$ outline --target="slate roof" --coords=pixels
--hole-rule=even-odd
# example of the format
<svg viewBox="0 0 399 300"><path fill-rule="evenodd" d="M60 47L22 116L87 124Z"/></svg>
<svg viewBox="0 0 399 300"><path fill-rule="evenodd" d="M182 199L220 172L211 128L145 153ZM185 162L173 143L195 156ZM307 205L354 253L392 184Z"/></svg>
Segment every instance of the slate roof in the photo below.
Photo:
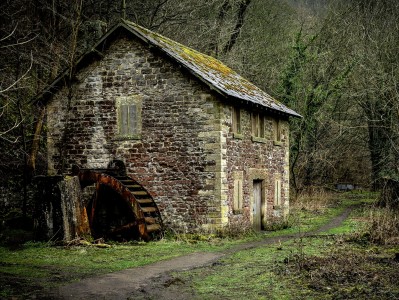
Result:
<svg viewBox="0 0 399 300"><path fill-rule="evenodd" d="M210 56L201 53L154 32L144 28L134 23L126 21L122 21L126 26L143 39L152 45L158 48L185 67L197 77L224 95L251 102L291 116L301 117L298 113L287 107L273 98L265 92L244 78L220 61Z"/></svg>
<svg viewBox="0 0 399 300"><path fill-rule="evenodd" d="M94 46L92 51L82 56L77 63L78 66L88 55L97 53L102 50L102 45L107 38L119 29L124 28L132 34L164 53L189 71L196 77L208 85L211 89L215 90L226 97L240 100L264 107L273 111L287 115L297 117L301 117L301 115L279 102L231 69L220 61L212 57L199 52L136 24L122 19L121 22L116 25L108 31L98 43ZM44 91L42 95L48 93L52 93L66 75L67 71L58 77L49 88Z"/></svg>

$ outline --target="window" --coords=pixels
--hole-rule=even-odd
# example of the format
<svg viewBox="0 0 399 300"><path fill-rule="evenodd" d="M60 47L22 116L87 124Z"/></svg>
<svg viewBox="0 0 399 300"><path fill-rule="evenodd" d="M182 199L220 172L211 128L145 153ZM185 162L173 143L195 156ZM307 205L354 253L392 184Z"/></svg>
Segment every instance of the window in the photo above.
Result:
<svg viewBox="0 0 399 300"><path fill-rule="evenodd" d="M238 214L238 213L242 213L243 205L243 171L234 171L233 174L234 181L233 200L233 213Z"/></svg>
<svg viewBox="0 0 399 300"><path fill-rule="evenodd" d="M241 212L243 205L243 188L242 181L241 179L238 179L234 180L234 201L233 208L234 212Z"/></svg>
<svg viewBox="0 0 399 300"><path fill-rule="evenodd" d="M277 119L273 119L273 131L274 141L279 142L281 142L281 125L279 120Z"/></svg>
<svg viewBox="0 0 399 300"><path fill-rule="evenodd" d="M278 179L276 180L275 181L275 189L274 204L277 208L278 207L281 205L281 181L282 180Z"/></svg>
<svg viewBox="0 0 399 300"><path fill-rule="evenodd" d="M253 113L252 116L252 134L254 137L265 138L265 120L264 116L258 113Z"/></svg>
<svg viewBox="0 0 399 300"><path fill-rule="evenodd" d="M135 96L125 97L121 97L116 100L117 109L118 117L118 133L120 138L125 139L139 139L141 136L141 109L142 105L141 96L137 95Z"/></svg>
<svg viewBox="0 0 399 300"><path fill-rule="evenodd" d="M138 126L137 110L137 106L134 104L130 105L121 105L120 108L120 125L119 130L120 130L119 134L123 136L131 136L137 134L138 134Z"/></svg>
<svg viewBox="0 0 399 300"><path fill-rule="evenodd" d="M232 127L233 133L237 134L241 134L241 113L240 108L234 107L232 109Z"/></svg>

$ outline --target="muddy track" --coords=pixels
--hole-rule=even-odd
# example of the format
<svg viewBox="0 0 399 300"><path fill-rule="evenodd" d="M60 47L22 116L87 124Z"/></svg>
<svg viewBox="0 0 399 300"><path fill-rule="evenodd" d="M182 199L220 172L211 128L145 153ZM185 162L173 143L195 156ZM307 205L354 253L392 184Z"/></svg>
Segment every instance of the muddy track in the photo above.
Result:
<svg viewBox="0 0 399 300"><path fill-rule="evenodd" d="M354 207L349 207L344 212L316 230L302 234L301 233L267 238L260 241L242 244L236 246L224 251L218 252L198 252L145 266L116 272L95 277L88 278L75 283L69 284L61 287L49 296L54 299L162 299L196 299L195 295L185 283L171 276L170 273L218 264L218 260L225 256L236 252L261 246L285 241L303 236L309 236L317 234L339 226L349 215Z"/></svg>

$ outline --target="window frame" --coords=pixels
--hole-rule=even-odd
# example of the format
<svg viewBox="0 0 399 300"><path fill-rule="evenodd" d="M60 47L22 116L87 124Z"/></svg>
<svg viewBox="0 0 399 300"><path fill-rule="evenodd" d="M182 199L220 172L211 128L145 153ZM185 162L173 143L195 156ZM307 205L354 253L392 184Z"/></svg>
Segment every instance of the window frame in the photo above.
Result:
<svg viewBox="0 0 399 300"><path fill-rule="evenodd" d="M233 174L234 181L233 192L233 205L232 210L233 208L233 214L242 214L244 205L243 200L244 202L243 182L243 171L234 171Z"/></svg>
<svg viewBox="0 0 399 300"><path fill-rule="evenodd" d="M232 108L232 116L231 114L232 122L232 130L234 138L242 139L243 138L242 131L241 112L241 108L234 106Z"/></svg>
<svg viewBox="0 0 399 300"><path fill-rule="evenodd" d="M281 120L277 118L273 118L273 142L275 146L279 146L283 145L283 142L281 138Z"/></svg>
<svg viewBox="0 0 399 300"><path fill-rule="evenodd" d="M282 183L280 178L277 178L276 180L275 178L274 196L274 208L277 209L281 208L281 195Z"/></svg>
<svg viewBox="0 0 399 300"><path fill-rule="evenodd" d="M254 137L261 138L265 138L265 121L264 123L265 118L263 114L254 112L251 114L252 118L252 134Z"/></svg>
<svg viewBox="0 0 399 300"><path fill-rule="evenodd" d="M116 100L117 124L117 140L130 140L141 139L142 123L142 99L141 95L131 95L133 96L122 97L118 97ZM132 120L133 116L135 118ZM131 111L134 110L134 112Z"/></svg>
<svg viewBox="0 0 399 300"><path fill-rule="evenodd" d="M267 132L266 128L267 120L266 116L262 113L256 112L252 112L251 115L251 131L252 141L262 143L266 143L267 141Z"/></svg>

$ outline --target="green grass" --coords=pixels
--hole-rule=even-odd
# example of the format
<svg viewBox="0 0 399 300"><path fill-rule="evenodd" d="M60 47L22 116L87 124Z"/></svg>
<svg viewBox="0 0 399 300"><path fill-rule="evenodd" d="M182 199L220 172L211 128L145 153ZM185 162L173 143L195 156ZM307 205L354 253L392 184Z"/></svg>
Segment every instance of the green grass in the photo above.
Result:
<svg viewBox="0 0 399 300"><path fill-rule="evenodd" d="M19 295L23 298L27 297L32 293L49 290L60 285L87 277L140 266L198 251L217 251L225 249L239 242L232 240L214 240L210 242L204 242L196 241L191 243L171 240L162 240L157 242L140 243L113 244L108 248L98 248L94 246L78 246L68 247L54 246L44 243L35 243L29 242L25 244L18 250L11 250L6 247L0 247L0 296L7 297L14 295Z"/></svg>
<svg viewBox="0 0 399 300"><path fill-rule="evenodd" d="M112 244L110 248L100 248L93 246L74 246L70 247L54 246L44 243L25 243L17 250L11 250L6 247L0 247L0 294L4 297L37 289L49 289L58 285L90 276L107 273L148 264L199 251L222 251L240 243L281 235L289 235L313 230L327 223L330 219L339 214L348 206L359 202L370 203L372 197L353 194L340 194L336 205L320 211L312 211L308 210L292 211L289 223L290 227L282 230L252 234L237 239L227 238L221 239L214 236L210 238L197 235L190 235L172 236L157 242L139 243ZM258 249L234 254L223 263L231 268L219 269L226 281L212 283L213 276L220 277L217 273L208 278L203 278L205 284L198 285L199 290L204 296L207 290L216 285L223 291L230 288L239 289L246 284L244 278L253 276L257 279L252 283L257 292L251 295L261 300L263 296L269 299L285 299L288 295L286 290L280 287L280 279L268 265L294 255L303 255L305 251L309 255L319 254L321 249L328 245L328 241L311 242L318 247L309 246L303 239L298 239L283 244L282 250L278 250L276 245L262 247ZM354 232L357 228L359 213L355 210L349 219L340 227L329 232L329 234ZM11 280L21 282L13 287L6 283ZM265 264L265 268L256 268L257 264Z"/></svg>
<svg viewBox="0 0 399 300"><path fill-rule="evenodd" d="M220 264L173 275L193 287L198 299L343 299L398 299L399 295L399 287L396 283L396 277L398 264L393 260L393 253L398 250L398 246L384 247L367 247L354 243L349 242L339 237L321 236L293 240L277 245L268 245L249 250L241 251L223 259Z"/></svg>
<svg viewBox="0 0 399 300"><path fill-rule="evenodd" d="M375 193L346 193L341 196L342 205L345 207L354 206L354 207L349 216L341 225L335 228L328 230L322 234L333 234L337 235L342 234L352 234L361 231L364 227L366 220L364 216L367 211L373 206L379 194Z"/></svg>
<svg viewBox="0 0 399 300"><path fill-rule="evenodd" d="M385 246L373 245L358 239L352 233L359 233L365 221L364 216L376 198L354 193L341 195L339 206L330 209L319 215L313 215L306 211L300 211L302 231L311 230L324 224L333 216L338 215L346 206L357 205L348 218L340 227L324 232L329 235L297 238L280 244L267 245L253 249L237 252L223 259L220 264L183 273L178 273L174 275L192 286L199 299L235 299L239 298L252 299L393 299L399 298L399 287L396 282L398 264L394 258L399 252L399 245ZM279 232L291 233L296 229L291 228Z"/></svg>
<svg viewBox="0 0 399 300"><path fill-rule="evenodd" d="M268 245L253 249L238 252L222 260L220 265L215 266L211 268L203 268L174 275L182 277L184 281L190 281L200 299L235 299L239 296L244 299L292 299L293 293L292 289L287 288L292 281L298 280L298 278L292 278L286 271L285 267L286 263L297 260L302 255L320 255L321 251L331 245L331 243L322 239L300 239L292 241L286 242L279 245ZM303 287L300 294L304 294ZM284 277L289 277L289 280L285 280Z"/></svg>
<svg viewBox="0 0 399 300"><path fill-rule="evenodd" d="M359 207L354 209L353 210L347 219L339 226L331 229L322 233L323 234L332 234L336 235L351 234L358 232L364 227L364 223L365 221L363 217L364 212L364 208L363 207Z"/></svg>
<svg viewBox="0 0 399 300"><path fill-rule="evenodd" d="M5 272L10 274L36 277L38 273L42 272L46 275L46 266L50 266L59 270L74 268L74 272L78 274L88 275L115 271L144 265L197 251L215 251L224 249L238 242L236 241L220 241L214 244L206 242L189 243L176 241L167 241L164 240L156 242L142 243L112 244L110 248L98 248L94 246L79 246L69 247L51 246L45 243L27 243L23 245L21 249L12 251L5 247L0 247L0 254L1 272ZM42 271L40 267L44 267Z"/></svg>
<svg viewBox="0 0 399 300"><path fill-rule="evenodd" d="M302 233L312 231L326 224L333 218L337 216L343 212L345 208L351 205L350 202L342 201L344 202L340 202L335 206L330 207L322 211L302 210L298 210L292 209L288 221L290 227L280 230L267 232L263 233L262 238L266 237L270 237L284 235L290 235L298 233Z"/></svg>

